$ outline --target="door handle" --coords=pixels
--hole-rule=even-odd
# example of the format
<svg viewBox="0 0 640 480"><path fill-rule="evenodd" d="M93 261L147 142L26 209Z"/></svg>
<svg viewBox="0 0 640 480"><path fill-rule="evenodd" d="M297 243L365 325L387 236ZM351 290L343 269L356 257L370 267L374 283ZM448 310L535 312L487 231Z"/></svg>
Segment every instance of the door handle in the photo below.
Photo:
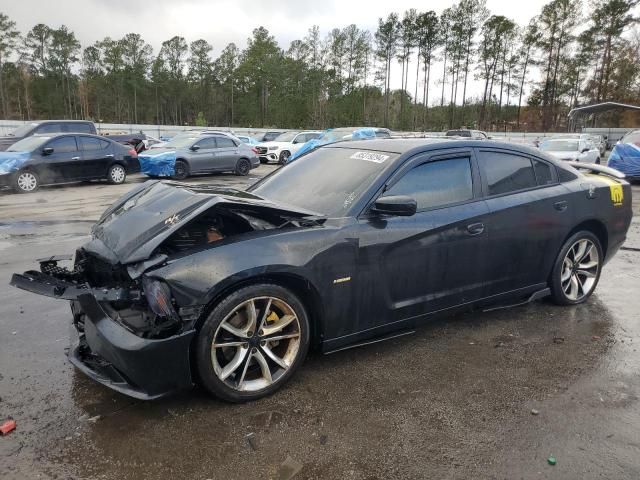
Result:
<svg viewBox="0 0 640 480"><path fill-rule="evenodd" d="M566 201L558 201L553 204L555 209L559 211L565 211L568 207L568 202Z"/></svg>
<svg viewBox="0 0 640 480"><path fill-rule="evenodd" d="M73 157L70 159L74 160L78 160L81 158L79 157Z"/></svg>
<svg viewBox="0 0 640 480"><path fill-rule="evenodd" d="M112 154L108 154L104 156L108 158L112 158L115 156Z"/></svg>
<svg viewBox="0 0 640 480"><path fill-rule="evenodd" d="M485 226L483 223L475 223L467 226L467 233L472 236L480 235L484 232Z"/></svg>

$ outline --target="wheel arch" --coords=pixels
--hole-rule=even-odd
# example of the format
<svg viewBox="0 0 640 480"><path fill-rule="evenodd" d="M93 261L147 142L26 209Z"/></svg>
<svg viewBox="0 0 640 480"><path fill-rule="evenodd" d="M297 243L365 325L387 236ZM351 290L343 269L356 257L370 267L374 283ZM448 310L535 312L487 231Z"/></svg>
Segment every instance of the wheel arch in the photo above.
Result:
<svg viewBox="0 0 640 480"><path fill-rule="evenodd" d="M319 344L322 338L323 330L323 308L320 294L316 287L307 279L295 273L283 272L271 272L237 280L228 284L208 298L206 306L195 325L196 330L200 329L208 316L218 303L231 293L236 290L252 285L264 283L274 284L291 290L300 300L303 304L307 312L311 329L311 344L315 345Z"/></svg>
<svg viewBox="0 0 640 480"><path fill-rule="evenodd" d="M563 245L571 236L580 231L586 230L594 234L600 242L605 259L607 255L609 239L608 236L608 231L605 224L601 220L595 219L586 219L577 225L567 234L562 243Z"/></svg>

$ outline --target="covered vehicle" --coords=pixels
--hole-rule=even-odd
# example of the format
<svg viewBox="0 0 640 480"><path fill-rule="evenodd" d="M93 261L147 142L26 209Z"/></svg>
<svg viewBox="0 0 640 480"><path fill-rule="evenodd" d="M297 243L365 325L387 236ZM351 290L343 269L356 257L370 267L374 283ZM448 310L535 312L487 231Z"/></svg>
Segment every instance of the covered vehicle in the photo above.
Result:
<svg viewBox="0 0 640 480"><path fill-rule="evenodd" d="M271 161L277 162L281 164L285 164L291 156L295 154L305 143L321 136L322 132L315 131L303 132L292 131L284 133L272 140L259 143L256 147L261 163L267 163Z"/></svg>
<svg viewBox="0 0 640 480"><path fill-rule="evenodd" d="M310 346L329 352L409 332L421 322L456 309L520 303L550 295L557 304L572 305L586 301L595 289L603 267L623 243L632 218L630 186L613 170L598 165L580 165L591 173L585 174L536 150L512 144L466 140L391 139L341 142L323 146L265 177L245 191L152 180L138 186L107 209L92 230L92 240L76 251L73 267L65 268L58 257L42 259L39 269L12 276L12 285L45 296L70 300L79 342L70 352L71 362L98 382L138 398L155 398L198 381L210 392L228 401L248 401L270 394L283 385L301 365Z"/></svg>
<svg viewBox="0 0 640 480"><path fill-rule="evenodd" d="M6 152L0 152L0 186L8 186L20 193L28 193L36 191L41 185L59 183L105 179L114 184L124 183L128 174L140 171L136 150L131 146L126 146L101 136L77 134L31 135L14 144Z"/></svg>
<svg viewBox="0 0 640 480"><path fill-rule="evenodd" d="M391 131L385 128L367 127L344 127L346 128L329 129L323 132L321 136L310 140L299 148L288 160L288 163L315 149L320 146L346 140L361 140L379 138L391 138Z"/></svg>
<svg viewBox="0 0 640 480"><path fill-rule="evenodd" d="M617 170L623 173L631 180L636 181L640 181L640 130L636 130L626 134L614 147L610 154L608 161L608 166Z"/></svg>
<svg viewBox="0 0 640 480"><path fill-rule="evenodd" d="M563 161L576 161L590 163L600 164L601 160L599 149L593 143L589 136L586 135L582 137L578 136L572 137L567 136L559 137L551 137L540 142L539 149Z"/></svg>
<svg viewBox="0 0 640 480"><path fill-rule="evenodd" d="M159 148L153 148L146 152L139 155L141 172L151 177L171 177L175 179L184 179L193 174L230 171L243 176L248 174L250 170L259 166L260 162L253 148L232 135L223 132L207 133L201 134L180 134Z"/></svg>

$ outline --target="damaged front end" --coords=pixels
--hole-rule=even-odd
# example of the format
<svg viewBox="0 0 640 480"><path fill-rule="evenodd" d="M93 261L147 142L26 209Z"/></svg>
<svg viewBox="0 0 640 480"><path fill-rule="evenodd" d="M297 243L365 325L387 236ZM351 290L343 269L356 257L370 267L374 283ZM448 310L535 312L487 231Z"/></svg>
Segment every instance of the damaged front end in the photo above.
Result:
<svg viewBox="0 0 640 480"><path fill-rule="evenodd" d="M74 258L54 256L39 260L40 269L13 275L11 282L13 286L41 295L70 301L74 325L78 333L78 342L69 352L69 359L76 367L95 380L117 391L139 399L153 399L192 385L190 348L195 332L196 323L203 313L205 306L193 301L179 303L167 282L153 273L158 268L203 249L215 248L261 231L316 226L321 223L312 213L282 208L242 192L216 189L209 187L192 187L172 182L146 182L143 186L136 188L108 209L92 230L92 240L77 250Z"/></svg>

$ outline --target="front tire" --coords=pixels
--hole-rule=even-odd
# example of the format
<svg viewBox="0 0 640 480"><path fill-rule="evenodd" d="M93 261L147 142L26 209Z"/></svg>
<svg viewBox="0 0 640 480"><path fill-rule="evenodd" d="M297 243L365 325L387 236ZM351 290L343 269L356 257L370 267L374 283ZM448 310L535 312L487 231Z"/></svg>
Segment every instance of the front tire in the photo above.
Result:
<svg viewBox="0 0 640 480"><path fill-rule="evenodd" d="M597 158L595 162L595 164L598 164L598 166L601 162L600 158Z"/></svg>
<svg viewBox="0 0 640 480"><path fill-rule="evenodd" d="M248 175L251 169L251 164L248 159L242 158L237 161L237 162L235 170L235 174L239 176L244 176Z"/></svg>
<svg viewBox="0 0 640 480"><path fill-rule="evenodd" d="M286 164L291 154L290 152L285 150L286 151L282 151L279 156L279 161L278 163L282 165Z"/></svg>
<svg viewBox="0 0 640 480"><path fill-rule="evenodd" d="M558 305L573 305L585 302L595 289L600 277L604 256L599 239L592 233L588 231L580 231L570 237L564 244L560 251L553 268L550 283L552 298Z"/></svg>
<svg viewBox="0 0 640 480"><path fill-rule="evenodd" d="M243 402L255 400L272 394L287 382L303 362L308 350L310 341L310 330L308 317L302 302L290 290L275 284L261 283L242 288L230 294L214 307L199 332L196 342L196 361L200 381L203 387L218 398L231 402Z"/></svg>
<svg viewBox="0 0 640 480"><path fill-rule="evenodd" d="M32 193L38 190L40 186L39 179L38 175L34 172L27 170L16 173L13 184L14 191L18 193Z"/></svg>
<svg viewBox="0 0 640 480"><path fill-rule="evenodd" d="M122 165L118 164L113 164L109 169L107 176L109 183L114 184L121 184L125 183L126 179L126 170Z"/></svg>
<svg viewBox="0 0 640 480"><path fill-rule="evenodd" d="M186 179L189 175L189 167L187 163L181 160L176 160L174 167L174 175L171 177L177 180L182 180Z"/></svg>

